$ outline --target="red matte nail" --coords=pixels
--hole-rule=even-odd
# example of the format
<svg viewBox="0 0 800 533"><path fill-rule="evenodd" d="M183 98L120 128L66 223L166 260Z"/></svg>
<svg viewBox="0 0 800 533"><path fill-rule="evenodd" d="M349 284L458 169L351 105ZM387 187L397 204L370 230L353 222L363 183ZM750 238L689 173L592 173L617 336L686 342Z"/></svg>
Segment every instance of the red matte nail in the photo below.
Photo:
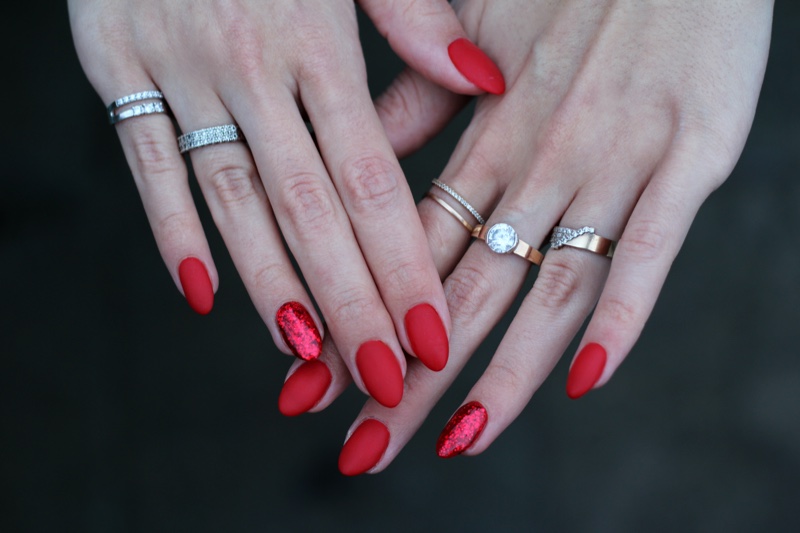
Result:
<svg viewBox="0 0 800 533"><path fill-rule="evenodd" d="M430 369L436 371L442 370L446 365L449 353L449 344L446 330L438 313L430 304L420 304L409 310L405 317L405 327L413 353Z"/></svg>
<svg viewBox="0 0 800 533"><path fill-rule="evenodd" d="M188 303L193 310L202 315L208 314L212 310L214 297L213 287L205 265L198 259L194 257L190 257L185 259L180 263L178 271L181 284Z"/></svg>
<svg viewBox="0 0 800 533"><path fill-rule="evenodd" d="M505 90L505 83L502 73L495 63L477 46L465 38L459 38L451 43L448 47L448 53L454 65L465 78L482 89L492 94L503 94Z"/></svg>
<svg viewBox="0 0 800 533"><path fill-rule="evenodd" d="M285 382L279 396L278 403L279 411L286 416L297 416L310 410L321 400L330 386L332 379L331 373L326 365L320 361L316 360L302 364Z"/></svg>
<svg viewBox="0 0 800 533"><path fill-rule="evenodd" d="M294 355L299 358L308 361L316 359L321 353L322 342L320 333L312 317L303 305L297 302L287 302L280 307L276 314L276 321L283 339Z"/></svg>
<svg viewBox="0 0 800 533"><path fill-rule="evenodd" d="M392 408L401 402L403 392L403 375L398 361L395 355L387 345L380 341L368 341L361 345L356 354L356 365L366 388L370 395L384 406Z"/></svg>
<svg viewBox="0 0 800 533"><path fill-rule="evenodd" d="M583 347L573 363L568 375L566 388L568 396L573 399L577 399L592 389L601 376L605 366L607 358L605 349L600 345L596 343L590 343Z"/></svg>
<svg viewBox="0 0 800 533"><path fill-rule="evenodd" d="M470 447L483 431L488 420L488 415L484 406L476 401L472 401L459 408L451 418L438 438L436 447L438 456L444 458L449 458L460 454Z"/></svg>
<svg viewBox="0 0 800 533"><path fill-rule="evenodd" d="M371 469L378 463L388 447L390 436L388 428L382 423L374 419L366 419L356 429L344 445L340 453L338 464L340 472L347 476L353 476L361 474Z"/></svg>

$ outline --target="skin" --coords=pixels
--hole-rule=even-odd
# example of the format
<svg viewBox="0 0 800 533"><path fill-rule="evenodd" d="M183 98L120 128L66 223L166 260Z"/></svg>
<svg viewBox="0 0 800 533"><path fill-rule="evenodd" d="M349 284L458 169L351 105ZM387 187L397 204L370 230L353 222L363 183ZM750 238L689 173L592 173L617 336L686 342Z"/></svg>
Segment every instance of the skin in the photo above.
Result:
<svg viewBox="0 0 800 533"><path fill-rule="evenodd" d="M480 401L489 413L488 425L465 455L480 454L513 422L551 371L591 311L595 309L578 348L595 341L605 348L609 359L595 388L605 385L633 347L653 307L671 265L701 204L729 175L741 153L752 122L766 64L773 4L766 0L675 1L507 1L463 0L453 4L470 37L498 63L508 82L506 95L480 97L474 116L440 179L453 187L492 223L507 222L532 246L544 245L553 226L594 226L598 234L620 241L613 260L577 249L549 250L536 278L486 370L463 401ZM484 338L506 312L520 289L531 264L517 257L493 254L484 242L473 240L455 219L434 202L426 198L417 206L444 286L452 321L450 362L444 371L433 375L415 361L409 362L403 403L391 410L368 400L352 427L369 417L381 420L391 432L390 446L372 472L386 468L406 444ZM401 155L423 144L463 99L439 89L409 71L376 103L388 137ZM349 382L330 345L323 356L335 375L331 389L315 410L323 409Z"/></svg>
<svg viewBox="0 0 800 533"><path fill-rule="evenodd" d="M419 303L432 304L449 330L449 317L443 289L409 188L368 93L354 4L351 0L281 1L243 1L69 0L69 10L76 48L87 76L105 103L136 91L161 89L182 132L237 122L249 143L226 143L189 152L203 196L255 306L282 352L289 353L273 317L282 304L293 300L304 305L322 332L324 319L350 372L364 391L354 359L359 346L367 340L381 340L391 348L405 372L404 352L413 353L405 330L404 313ZM163 259L179 290L178 266L186 257L196 257L206 266L215 292L220 283L189 187L187 168L175 142L178 133L167 115L152 115L120 122L116 127ZM457 71L447 55L447 44L466 34L446 0L368 1L360 4L407 63L436 83L462 94L482 93ZM289 259L292 253L312 293L308 295ZM304 118L312 124L317 138L310 136ZM311 295L323 313L317 316Z"/></svg>

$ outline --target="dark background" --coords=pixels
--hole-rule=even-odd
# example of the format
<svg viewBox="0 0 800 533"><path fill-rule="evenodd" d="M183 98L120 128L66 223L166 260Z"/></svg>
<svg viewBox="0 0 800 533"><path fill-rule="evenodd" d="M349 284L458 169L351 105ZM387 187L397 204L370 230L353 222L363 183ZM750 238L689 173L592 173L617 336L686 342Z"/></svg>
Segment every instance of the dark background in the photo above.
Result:
<svg viewBox="0 0 800 533"><path fill-rule="evenodd" d="M640 342L608 386L575 403L563 393L568 361L564 359L516 422L482 456L443 461L434 454L435 437L486 364L501 333L489 340L397 460L383 474L349 479L338 474L335 461L346 432L364 398L354 387L324 413L286 420L275 404L290 359L278 353L243 289L205 208L201 207L222 283L211 316L194 315L176 290L158 254L116 136L104 120L103 105L82 74L71 41L65 3L17 3L2 21L4 67L10 75L3 84L3 134L0 185L0 306L2 333L0 380L2 510L0 528L5 531L403 531L407 530L664 531L798 531L800 494L800 232L800 104L800 3L777 2L771 55L755 123L743 155L730 180L702 207ZM419 198L444 166L467 115L424 151L403 163ZM365 26L372 84L379 91L400 67Z"/></svg>

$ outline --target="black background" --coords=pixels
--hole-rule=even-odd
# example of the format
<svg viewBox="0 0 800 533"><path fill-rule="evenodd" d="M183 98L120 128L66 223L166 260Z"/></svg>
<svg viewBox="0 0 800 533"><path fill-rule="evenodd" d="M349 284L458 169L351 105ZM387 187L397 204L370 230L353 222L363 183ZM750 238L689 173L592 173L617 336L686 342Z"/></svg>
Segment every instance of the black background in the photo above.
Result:
<svg viewBox="0 0 800 533"><path fill-rule="evenodd" d="M0 265L2 453L0 457L3 531L403 531L410 530L661 531L784 531L800 527L800 306L800 182L800 3L784 1L776 5L772 50L754 127L733 177L702 207L640 342L608 386L574 403L563 394L568 361L565 357L519 418L482 456L444 461L434 455L435 437L487 362L502 332L489 339L404 451L384 473L350 479L339 475L335 463L346 432L364 398L354 387L324 413L286 420L277 412L276 400L290 359L278 353L249 300L203 205L199 202L221 280L213 313L205 318L194 314L177 292L159 256L115 133L104 121L103 105L83 76L75 54L64 3L17 3L1 22L5 71L0 196ZM424 151L403 162L418 199L442 169L468 117L464 115ZM401 67L366 24L364 37L374 91L379 91Z"/></svg>

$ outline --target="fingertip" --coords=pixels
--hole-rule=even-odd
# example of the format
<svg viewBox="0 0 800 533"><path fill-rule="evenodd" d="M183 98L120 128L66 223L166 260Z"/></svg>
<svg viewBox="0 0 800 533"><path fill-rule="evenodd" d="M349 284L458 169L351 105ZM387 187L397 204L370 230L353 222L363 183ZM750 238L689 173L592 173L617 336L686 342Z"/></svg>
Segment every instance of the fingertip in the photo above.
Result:
<svg viewBox="0 0 800 533"><path fill-rule="evenodd" d="M580 350L573 363L569 371L566 387L566 391L569 398L574 399L578 399L594 388L600 379L606 366L607 358L607 353L604 347L597 343L589 343Z"/></svg>
<svg viewBox="0 0 800 533"><path fill-rule="evenodd" d="M188 257L181 261L178 270L180 282L186 299L190 307L199 314L206 315L212 310L214 301L214 289L207 269L204 263L195 257Z"/></svg>
<svg viewBox="0 0 800 533"><path fill-rule="evenodd" d="M448 46L448 54L456 69L469 81L484 91L496 95L505 93L505 80L499 68L486 53L468 39L462 37L455 40Z"/></svg>
<svg viewBox="0 0 800 533"><path fill-rule="evenodd" d="M314 408L324 397L332 382L332 374L326 365L320 361L314 360L302 364L297 369L285 382L279 396L278 403L279 410L284 416L293 417L307 412Z"/></svg>

